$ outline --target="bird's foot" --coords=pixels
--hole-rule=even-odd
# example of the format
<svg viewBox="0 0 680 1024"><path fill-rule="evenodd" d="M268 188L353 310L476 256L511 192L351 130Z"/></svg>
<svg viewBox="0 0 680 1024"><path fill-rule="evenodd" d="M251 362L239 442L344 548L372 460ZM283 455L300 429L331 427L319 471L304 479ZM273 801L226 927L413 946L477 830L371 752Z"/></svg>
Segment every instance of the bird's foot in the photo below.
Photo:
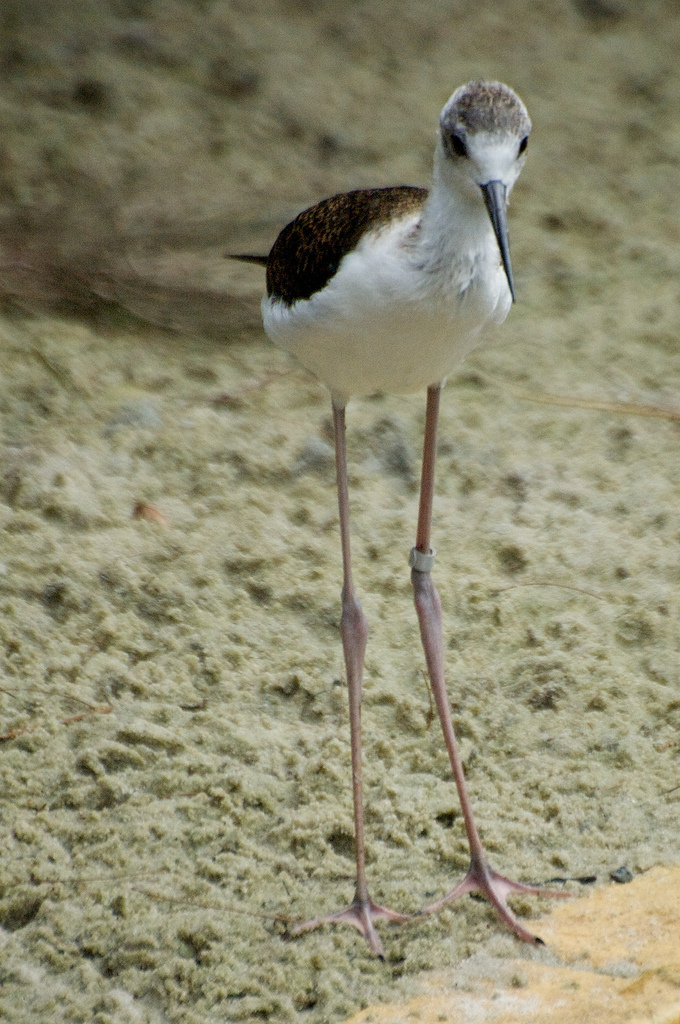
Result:
<svg viewBox="0 0 680 1024"><path fill-rule="evenodd" d="M432 914L459 897L469 893L478 892L492 904L498 915L521 940L536 945L544 945L543 940L524 928L507 905L507 897L512 893L523 893L546 897L560 898L569 897L570 893L562 891L557 891L512 881L498 873L484 860L473 861L466 876L457 886L441 899L419 911L417 916Z"/></svg>
<svg viewBox="0 0 680 1024"><path fill-rule="evenodd" d="M328 916L315 918L300 924L291 929L289 935L293 937L325 924L348 924L360 931L375 956L382 960L385 959L382 944L374 925L375 920L387 920L393 923L403 923L411 919L411 915L401 914L390 909L375 904L370 898L362 899L355 897L353 903L349 906Z"/></svg>

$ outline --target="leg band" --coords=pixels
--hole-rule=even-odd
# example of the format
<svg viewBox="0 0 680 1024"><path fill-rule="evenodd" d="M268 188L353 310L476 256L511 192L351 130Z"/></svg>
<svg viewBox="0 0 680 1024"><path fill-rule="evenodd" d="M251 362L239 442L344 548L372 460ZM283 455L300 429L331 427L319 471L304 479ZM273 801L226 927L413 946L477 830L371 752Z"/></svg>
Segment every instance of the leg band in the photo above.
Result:
<svg viewBox="0 0 680 1024"><path fill-rule="evenodd" d="M435 560L436 552L434 549L430 549L428 553L419 552L414 546L410 552L408 563L411 568L419 572L429 572L433 568Z"/></svg>

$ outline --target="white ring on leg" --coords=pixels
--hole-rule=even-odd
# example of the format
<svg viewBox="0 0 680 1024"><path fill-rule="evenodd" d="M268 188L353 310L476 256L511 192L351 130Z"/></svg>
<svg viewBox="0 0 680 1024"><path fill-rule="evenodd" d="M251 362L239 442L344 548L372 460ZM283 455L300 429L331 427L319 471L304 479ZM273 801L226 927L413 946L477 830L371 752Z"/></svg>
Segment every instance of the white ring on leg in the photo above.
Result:
<svg viewBox="0 0 680 1024"><path fill-rule="evenodd" d="M419 572L429 572L433 568L436 554L436 549L430 549L428 553L419 552L414 546L410 552L408 563L411 568Z"/></svg>

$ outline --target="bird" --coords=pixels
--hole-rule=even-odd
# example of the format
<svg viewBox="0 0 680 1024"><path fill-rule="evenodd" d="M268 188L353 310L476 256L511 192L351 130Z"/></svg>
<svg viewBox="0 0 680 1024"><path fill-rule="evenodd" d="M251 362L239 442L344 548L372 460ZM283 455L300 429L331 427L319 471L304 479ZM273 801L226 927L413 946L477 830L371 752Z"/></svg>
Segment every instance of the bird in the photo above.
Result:
<svg viewBox="0 0 680 1024"><path fill-rule="evenodd" d="M356 862L355 896L351 904L330 915L314 918L295 927L296 935L323 924L349 923L360 931L375 956L385 958L375 922L384 919L398 924L436 911L466 893L480 892L518 939L538 945L543 941L524 927L507 904L508 894L518 892L550 897L567 894L506 879L490 865L476 825L451 716L444 672L442 605L431 576L436 552L430 547L437 430L441 390L448 375L504 321L515 299L507 220L507 202L526 160L531 123L525 104L509 86L497 81L473 80L455 90L440 112L430 189L406 185L359 189L331 196L303 211L281 230L267 256L240 254L233 257L266 267L266 294L261 301L265 334L328 387L332 404L343 577L340 627L348 687ZM415 544L409 556L413 594L428 673L465 824L470 856L468 874L441 899L410 916L376 904L370 896L366 871L362 777L361 712L362 679L368 628L354 583L351 558L345 412L348 400L380 392L406 394L425 389L427 394L420 495Z"/></svg>

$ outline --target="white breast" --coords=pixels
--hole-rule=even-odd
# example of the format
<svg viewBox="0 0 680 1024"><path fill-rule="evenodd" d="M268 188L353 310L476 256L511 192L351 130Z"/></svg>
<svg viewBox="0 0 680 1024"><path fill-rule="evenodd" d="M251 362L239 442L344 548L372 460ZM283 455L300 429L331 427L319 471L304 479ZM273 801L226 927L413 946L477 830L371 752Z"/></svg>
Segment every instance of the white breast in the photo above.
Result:
<svg viewBox="0 0 680 1024"><path fill-rule="evenodd" d="M460 244L448 246L445 239L439 247L423 246L418 226L421 213L411 214L365 233L356 249L343 258L337 271L322 290L289 306L276 299L263 298L262 308L265 330L274 343L291 352L303 365L327 384L337 404L344 404L350 396L361 396L376 392L409 393L443 380L470 351L481 343L481 329L504 320L511 303L508 285L500 265L497 244L486 223L480 236L461 250Z"/></svg>

